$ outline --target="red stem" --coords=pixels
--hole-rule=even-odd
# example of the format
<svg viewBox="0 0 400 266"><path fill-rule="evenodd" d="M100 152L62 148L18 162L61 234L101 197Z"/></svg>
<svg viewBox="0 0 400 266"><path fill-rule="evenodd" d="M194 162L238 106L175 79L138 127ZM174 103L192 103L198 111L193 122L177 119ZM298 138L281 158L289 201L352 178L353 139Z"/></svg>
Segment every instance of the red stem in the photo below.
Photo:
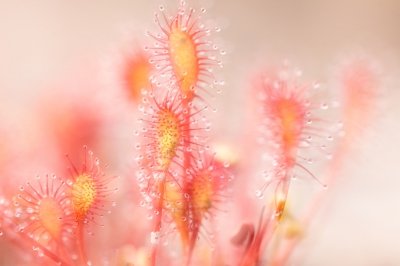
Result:
<svg viewBox="0 0 400 266"><path fill-rule="evenodd" d="M185 255L185 265L189 265L190 263L198 233L198 228L195 228L191 235L190 237L189 235L189 246L187 247L183 246L183 251ZM185 123L184 128L185 132L190 132L190 123L191 111L189 107L188 109L188 101L184 101L183 106L184 109L185 107L188 111L187 115L184 122ZM189 153L185 152L183 158L184 160L183 167L184 165L183 174L184 176L186 173L186 169L190 169L190 163L191 157ZM189 133L185 138L185 143L188 143L189 146L191 142L190 135ZM188 182L183 182L183 189L187 192ZM186 149L186 147L183 148ZM188 228L189 230L189 225Z"/></svg>
<svg viewBox="0 0 400 266"><path fill-rule="evenodd" d="M87 266L88 260L84 244L84 226L83 221L78 221L77 231L78 245L79 251L83 266Z"/></svg>
<svg viewBox="0 0 400 266"><path fill-rule="evenodd" d="M62 242L58 241L56 241L57 243L58 249L58 253L59 253L61 257L66 258L66 259L70 265L73 265L74 264L71 258L68 254L67 249L66 249L64 244Z"/></svg>
<svg viewBox="0 0 400 266"><path fill-rule="evenodd" d="M293 168L293 163L287 168L284 179L278 183L276 194L277 198L279 195L279 201L272 209L267 215L268 220L261 224L256 236L251 246L247 251L240 265L243 266L248 266L257 265L260 258L269 244L280 222L281 217L285 207L290 183L290 178L289 174Z"/></svg>
<svg viewBox="0 0 400 266"><path fill-rule="evenodd" d="M325 200L328 195L327 191L320 191L312 200L307 212L304 216L301 223L305 231L309 227L319 208ZM325 182L331 186L337 178L344 158L343 154L345 154L347 148L343 145L339 145L336 151L337 156L333 158L335 158L327 172L327 177ZM284 247L282 252L277 258L272 261L272 266L280 266L285 264L289 258L293 251L302 238L298 237L287 243Z"/></svg>
<svg viewBox="0 0 400 266"><path fill-rule="evenodd" d="M18 235L19 237L34 247L36 247L40 249L43 253L43 254L56 263L61 266L71 266L74 264L69 264L66 262L60 257L49 250L41 244L35 240L24 233L19 231ZM3 228L5 228L13 232L15 232L15 231L11 226L11 224L7 223L0 220L0 222L2 222ZM12 224L18 224L13 220L9 218L8 218ZM7 217L2 217L5 218Z"/></svg>
<svg viewBox="0 0 400 266"><path fill-rule="evenodd" d="M158 187L159 197L157 201L156 208L157 212L158 210L158 215L155 216L154 232L161 232L162 216L163 209L163 205L165 186L165 179L164 179L158 183ZM150 266L155 266L156 264L156 258L158 245L158 241L156 241L152 246L149 260Z"/></svg>

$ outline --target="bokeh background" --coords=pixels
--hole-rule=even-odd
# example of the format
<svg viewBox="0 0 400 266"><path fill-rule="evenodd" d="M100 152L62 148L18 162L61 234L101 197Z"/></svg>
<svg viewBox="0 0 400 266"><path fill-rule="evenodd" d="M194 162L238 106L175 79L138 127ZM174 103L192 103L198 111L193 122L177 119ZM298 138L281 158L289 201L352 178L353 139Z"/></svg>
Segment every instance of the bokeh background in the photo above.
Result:
<svg viewBox="0 0 400 266"><path fill-rule="evenodd" d="M384 79L380 109L371 129L367 132L352 161L348 164L346 174L337 185L310 231L310 237L304 241L304 247L298 251L303 258L302 265L400 265L400 256L398 252L400 245L400 171L399 167L400 149L400 1L353 0L322 1L318 0L231 0L195 1L194 6L205 6L207 10L206 17L214 19L222 29L215 41L227 50L222 73L226 83L217 101L219 122L212 130L228 141L235 142L240 135L243 124L242 115L246 108L241 100L246 93L250 70L270 60L288 58L303 70L304 79L317 79L328 87L337 58L355 49L362 49L381 63L383 67ZM29 118L30 108L41 103L52 84L66 80L71 73L85 73L89 64L103 69L89 77L102 79L109 59L135 35L144 39L144 30L155 29L152 21L160 3L173 10L179 1L141 1L129 0L107 1L52 1L48 0L24 1L0 0L0 101L3 121L11 121L23 129L22 138L27 140L35 129L35 119ZM46 149L46 145L36 148L38 153ZM123 147L123 139L115 142Z"/></svg>

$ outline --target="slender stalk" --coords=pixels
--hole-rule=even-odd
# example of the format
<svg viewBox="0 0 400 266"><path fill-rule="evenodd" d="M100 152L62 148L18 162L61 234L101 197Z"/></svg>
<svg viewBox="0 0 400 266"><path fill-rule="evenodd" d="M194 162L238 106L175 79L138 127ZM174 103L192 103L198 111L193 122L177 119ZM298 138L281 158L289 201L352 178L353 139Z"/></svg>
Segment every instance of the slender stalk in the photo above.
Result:
<svg viewBox="0 0 400 266"><path fill-rule="evenodd" d="M70 266L70 264L69 264L63 260L58 256L50 251L42 245L31 238L22 233L20 235L24 240L28 242L33 246L39 247L41 251L49 258L55 262L59 265L64 266Z"/></svg>
<svg viewBox="0 0 400 266"><path fill-rule="evenodd" d="M157 200L156 207L157 212L158 210L158 215L155 216L155 218L154 229L152 233L156 233L160 234L161 230L162 222L162 216L164 200L165 184L165 179L162 179L162 181L158 182L158 187L157 189L159 197ZM156 258L158 246L158 239L155 239L152 244L150 256L149 261L150 266L155 266L156 264Z"/></svg>
<svg viewBox="0 0 400 266"><path fill-rule="evenodd" d="M290 183L290 177L289 175L290 171L293 167L293 165L290 165L287 170L283 179L278 184L276 190L276 197L279 197L277 202L273 206L273 207L267 215L268 220L261 224L260 222L259 229L253 242L250 247L247 251L240 265L241 266L251 266L255 265L259 262L260 258L266 249L270 242L280 222L280 219L284 210L285 206Z"/></svg>
<svg viewBox="0 0 400 266"><path fill-rule="evenodd" d="M272 224L267 228L265 236L261 244L260 245L260 249L262 255L264 253L263 252L267 247L272 239L277 228L280 223L280 220L284 211L285 205L286 207L286 202L289 189L290 181L290 176L287 174L291 171L286 171L285 178L279 186L280 190L278 193L279 197L279 201L275 207L274 212L272 216L270 224Z"/></svg>
<svg viewBox="0 0 400 266"><path fill-rule="evenodd" d="M185 264L183 265L189 265L190 263L198 232L198 227L193 229L194 230L190 236L189 237L189 242L187 247L183 245L183 251L185 259ZM184 129L186 132L190 132L190 123L191 111L189 107L188 109L188 101L184 101L184 106L188 111L188 113L186 117L184 122L185 124ZM190 154L185 152L183 157L184 161L183 163L184 167L183 171L183 175L186 175L186 169L190 169L190 161L191 159ZM185 136L185 143L191 143L191 141L190 134L189 134ZM188 182L184 182L183 184L183 188L186 192L187 190ZM188 228L189 230L189 225ZM183 242L182 245L184 244Z"/></svg>
<svg viewBox="0 0 400 266"><path fill-rule="evenodd" d="M78 247L82 263L83 266L89 265L88 264L88 260L85 248L84 241L84 226L83 221L78 221L77 231L77 235L78 241L77 240L78 246Z"/></svg>
<svg viewBox="0 0 400 266"><path fill-rule="evenodd" d="M197 237L199 230L199 228L197 227L195 227L192 232L192 234L189 241L189 246L187 250L185 258L185 262L184 265L188 266L190 264L193 252Z"/></svg>
<svg viewBox="0 0 400 266"><path fill-rule="evenodd" d="M251 244L243 258L240 264L240 266L250 266L257 265L257 264L259 260L259 255L261 251L260 247L262 243L265 232L268 228L270 223L270 220L266 220L265 222L262 222L263 214L264 213L262 213L258 231L254 240ZM267 214L267 217L271 217L271 212Z"/></svg>
<svg viewBox="0 0 400 266"><path fill-rule="evenodd" d="M311 201L311 203L309 207L301 221L301 224L305 231L309 227L313 219L328 195L330 195L324 190L317 193ZM327 173L326 183L331 186L336 180L341 169L343 162L344 158L343 154L346 154L347 151L345 146L339 144L337 151L336 151L338 155L334 160L330 166ZM296 238L287 243L283 248L282 252L273 260L271 265L276 266L280 266L285 265L290 256L295 248L301 240L300 236Z"/></svg>
<svg viewBox="0 0 400 266"><path fill-rule="evenodd" d="M70 265L73 265L74 264L70 256L69 256L67 251L63 243L59 241L57 241L58 253L59 253L61 257L65 258Z"/></svg>
<svg viewBox="0 0 400 266"><path fill-rule="evenodd" d="M19 237L34 247L36 247L40 249L43 253L43 254L56 263L61 266L71 266L74 264L70 264L65 261L57 255L52 252L45 247L41 244L26 234L27 233L20 232L18 234ZM16 231L12 228L11 224L6 223L2 223L3 227L1 228L5 228L13 232L15 232ZM12 222L10 223L16 224L14 220L7 218Z"/></svg>

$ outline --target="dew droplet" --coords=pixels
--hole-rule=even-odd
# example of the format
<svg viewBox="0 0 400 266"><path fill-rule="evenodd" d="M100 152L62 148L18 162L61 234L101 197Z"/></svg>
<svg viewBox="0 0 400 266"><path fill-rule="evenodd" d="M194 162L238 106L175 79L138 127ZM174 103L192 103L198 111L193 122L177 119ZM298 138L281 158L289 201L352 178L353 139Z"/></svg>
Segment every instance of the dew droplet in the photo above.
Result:
<svg viewBox="0 0 400 266"><path fill-rule="evenodd" d="M156 231L157 232L151 232L150 238L150 242L153 244L158 244L160 239L160 232Z"/></svg>
<svg viewBox="0 0 400 266"><path fill-rule="evenodd" d="M264 196L261 190L257 190L255 193L255 196L259 198L260 199L262 199Z"/></svg>
<svg viewBox="0 0 400 266"><path fill-rule="evenodd" d="M313 84L313 88L316 89L317 89L321 86L320 85L319 83L315 81Z"/></svg>

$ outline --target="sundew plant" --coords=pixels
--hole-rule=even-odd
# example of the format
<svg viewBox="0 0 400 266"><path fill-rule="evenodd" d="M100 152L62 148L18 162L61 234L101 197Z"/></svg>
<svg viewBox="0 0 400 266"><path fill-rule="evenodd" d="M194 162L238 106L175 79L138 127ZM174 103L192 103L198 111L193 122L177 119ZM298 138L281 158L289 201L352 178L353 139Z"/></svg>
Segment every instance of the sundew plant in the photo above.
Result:
<svg viewBox="0 0 400 266"><path fill-rule="evenodd" d="M365 138L379 116L385 82L382 65L367 52L356 49L344 53L329 75L312 78L286 56L277 55L274 60L260 54L257 60L248 55L249 67L239 66L240 77L225 70L235 64L233 44L224 34L225 22L197 3L174 0L161 4L140 28L129 32L129 41L118 44L117 51L107 52L98 61L81 63L65 81L50 86L40 97L40 103L29 104L29 111L1 121L0 134L3 141L0 152L1 177L0 196L0 265L125 266L188 265L241 266L272 265L303 265L308 250L302 248L315 228L322 225L313 222L319 211L327 211L327 199L334 199L332 191L348 178L346 163L359 156ZM226 111L233 88L240 87L241 105ZM6 116L11 112L5 104L0 111ZM14 119L28 122L22 126ZM232 84L240 79L242 86Z"/></svg>

